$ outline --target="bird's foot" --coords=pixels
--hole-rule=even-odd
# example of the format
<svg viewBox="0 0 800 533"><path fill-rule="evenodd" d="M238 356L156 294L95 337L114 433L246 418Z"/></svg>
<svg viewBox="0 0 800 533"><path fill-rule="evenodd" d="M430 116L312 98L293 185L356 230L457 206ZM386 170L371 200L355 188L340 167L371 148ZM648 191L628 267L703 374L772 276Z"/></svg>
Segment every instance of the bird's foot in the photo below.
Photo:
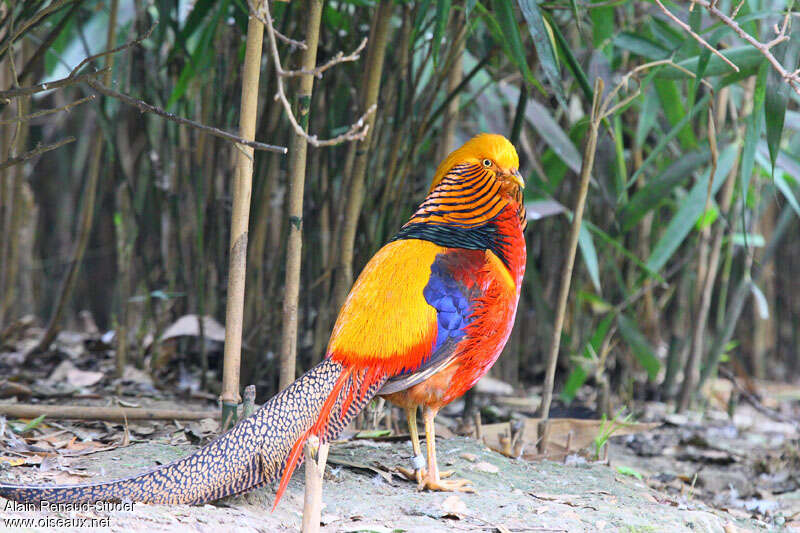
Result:
<svg viewBox="0 0 800 533"><path fill-rule="evenodd" d="M418 484L418 490L427 490L445 492L463 492L472 493L476 492L470 480L466 479L462 479L442 480L443 479L434 480L430 479L426 476L421 483Z"/></svg>
<svg viewBox="0 0 800 533"><path fill-rule="evenodd" d="M402 467L396 467L397 471L410 481L415 481L418 485L422 483L423 478L425 477L425 473L424 469L409 469Z"/></svg>

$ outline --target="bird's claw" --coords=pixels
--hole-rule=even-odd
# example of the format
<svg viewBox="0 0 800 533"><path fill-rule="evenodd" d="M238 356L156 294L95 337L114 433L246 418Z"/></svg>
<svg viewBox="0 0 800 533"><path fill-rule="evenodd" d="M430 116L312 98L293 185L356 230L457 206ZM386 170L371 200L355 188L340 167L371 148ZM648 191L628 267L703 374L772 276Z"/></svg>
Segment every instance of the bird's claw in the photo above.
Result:
<svg viewBox="0 0 800 533"><path fill-rule="evenodd" d="M396 470L406 478L410 481L415 481L418 485L422 483L423 479L425 476L425 469L409 469L402 467L397 467Z"/></svg>
<svg viewBox="0 0 800 533"><path fill-rule="evenodd" d="M425 478L422 482L418 484L418 490L426 490L446 492L459 492L474 493L476 492L471 481L467 479L440 480L432 480Z"/></svg>

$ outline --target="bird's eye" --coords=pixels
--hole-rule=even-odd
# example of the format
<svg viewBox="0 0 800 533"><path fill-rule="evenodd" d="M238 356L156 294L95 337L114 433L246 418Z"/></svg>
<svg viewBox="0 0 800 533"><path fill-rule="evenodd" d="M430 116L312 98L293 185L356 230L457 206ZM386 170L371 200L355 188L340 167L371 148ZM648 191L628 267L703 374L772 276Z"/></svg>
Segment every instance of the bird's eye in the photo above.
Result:
<svg viewBox="0 0 800 533"><path fill-rule="evenodd" d="M492 164L491 160L487 159L484 159L482 162L483 166L487 168L491 167L492 165Z"/></svg>

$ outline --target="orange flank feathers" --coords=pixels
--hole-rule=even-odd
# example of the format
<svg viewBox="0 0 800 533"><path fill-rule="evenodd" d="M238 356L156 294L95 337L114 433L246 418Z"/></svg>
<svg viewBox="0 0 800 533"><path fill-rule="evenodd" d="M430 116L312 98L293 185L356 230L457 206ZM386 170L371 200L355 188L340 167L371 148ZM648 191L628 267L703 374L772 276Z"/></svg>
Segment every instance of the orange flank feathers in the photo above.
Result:
<svg viewBox="0 0 800 533"><path fill-rule="evenodd" d="M391 376L418 367L431 352L437 336L436 311L425 300L422 292L429 280L431 265L444 248L431 242L420 240L399 240L387 244L370 260L355 283L336 321L327 352L330 358L346 367L378 369Z"/></svg>

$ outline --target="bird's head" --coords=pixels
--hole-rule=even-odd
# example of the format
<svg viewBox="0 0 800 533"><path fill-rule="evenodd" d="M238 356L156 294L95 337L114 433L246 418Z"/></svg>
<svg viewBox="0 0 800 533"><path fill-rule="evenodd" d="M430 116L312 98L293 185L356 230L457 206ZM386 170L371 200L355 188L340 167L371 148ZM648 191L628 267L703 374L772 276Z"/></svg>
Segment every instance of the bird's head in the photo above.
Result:
<svg viewBox="0 0 800 533"><path fill-rule="evenodd" d="M526 185L519 171L519 160L517 152L512 143L502 135L483 133L472 138L459 148L453 151L438 167L431 184L432 191L444 177L456 166L465 164L479 165L492 173L494 178L500 182L502 189L513 196Z"/></svg>

